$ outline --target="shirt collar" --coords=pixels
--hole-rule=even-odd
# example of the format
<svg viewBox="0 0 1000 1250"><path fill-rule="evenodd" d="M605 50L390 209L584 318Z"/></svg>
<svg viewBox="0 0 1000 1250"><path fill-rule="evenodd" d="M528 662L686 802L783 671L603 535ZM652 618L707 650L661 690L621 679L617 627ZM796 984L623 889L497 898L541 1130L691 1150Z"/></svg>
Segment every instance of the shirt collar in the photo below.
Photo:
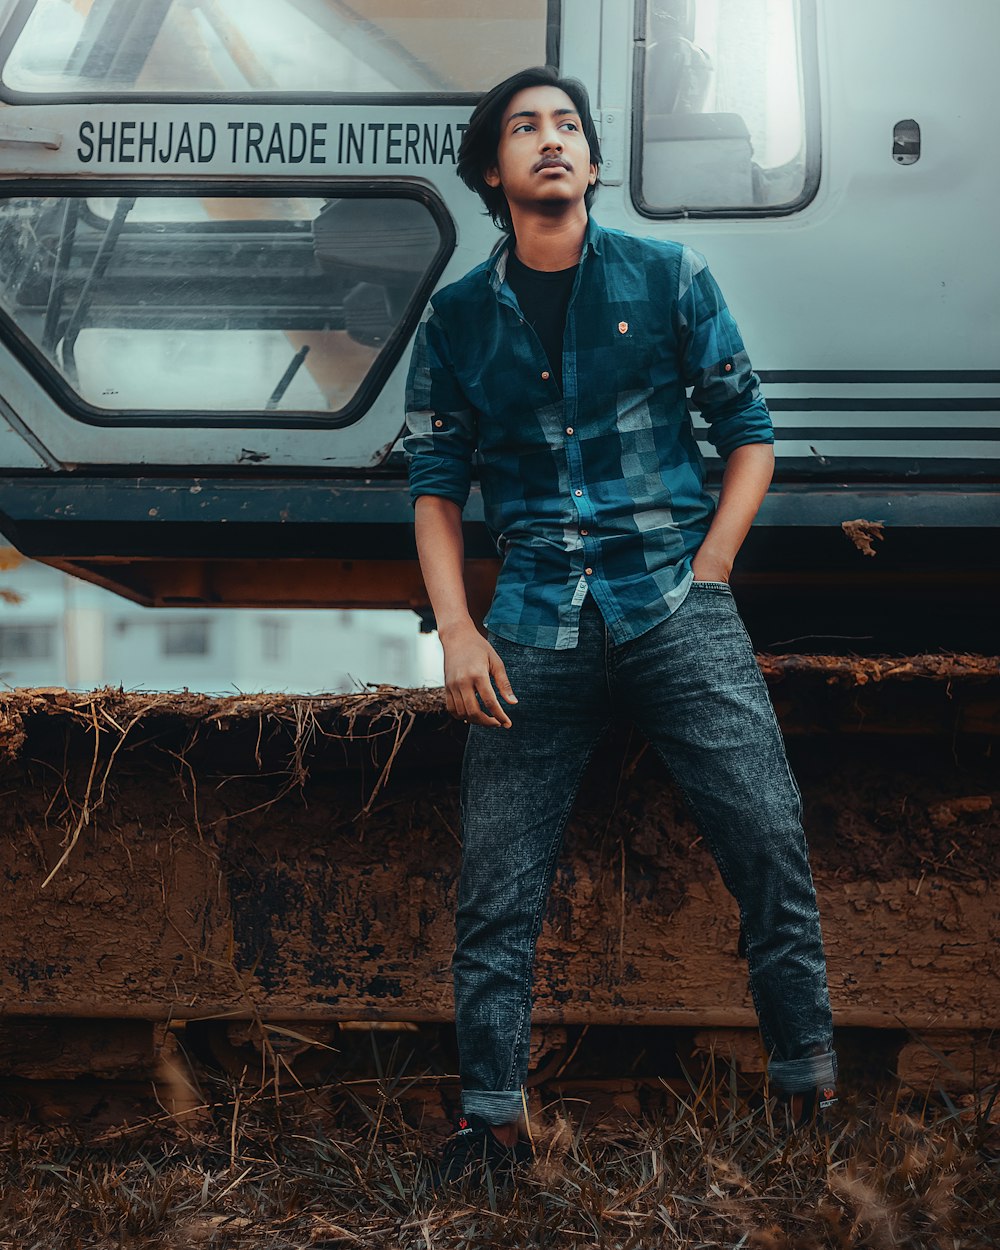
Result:
<svg viewBox="0 0 1000 1250"><path fill-rule="evenodd" d="M498 245L488 264L487 274L493 291L498 293L505 280L508 255L516 237L510 232ZM593 216L589 215L581 259L591 250L595 255L600 255L603 230Z"/></svg>

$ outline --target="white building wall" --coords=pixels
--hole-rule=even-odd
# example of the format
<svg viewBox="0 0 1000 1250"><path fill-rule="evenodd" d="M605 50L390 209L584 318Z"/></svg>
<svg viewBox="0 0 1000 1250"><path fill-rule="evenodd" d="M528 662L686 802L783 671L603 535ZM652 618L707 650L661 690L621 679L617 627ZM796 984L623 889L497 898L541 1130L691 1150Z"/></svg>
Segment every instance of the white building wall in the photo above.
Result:
<svg viewBox="0 0 1000 1250"><path fill-rule="evenodd" d="M438 635L420 635L418 616L408 611L207 609L147 609L41 564L26 560L7 570L0 559L0 590L14 591L21 602L0 602L0 681L9 686L64 686L70 689L90 689L104 685L153 690L189 689L207 693L286 691L293 693L331 693L360 689L370 682L406 686L441 685L443 674Z"/></svg>

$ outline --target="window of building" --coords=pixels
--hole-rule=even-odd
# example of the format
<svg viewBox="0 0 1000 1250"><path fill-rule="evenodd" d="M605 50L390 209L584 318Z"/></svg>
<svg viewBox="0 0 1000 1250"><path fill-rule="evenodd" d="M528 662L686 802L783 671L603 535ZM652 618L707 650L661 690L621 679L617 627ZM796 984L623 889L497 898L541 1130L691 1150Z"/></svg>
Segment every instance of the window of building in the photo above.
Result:
<svg viewBox="0 0 1000 1250"><path fill-rule="evenodd" d="M285 658L286 653L289 622L275 618L264 618L260 620L261 632L261 651L262 659L268 661L279 661Z"/></svg>
<svg viewBox="0 0 1000 1250"><path fill-rule="evenodd" d="M195 619L160 622L161 640L161 651L164 656L179 657L204 656L210 653L210 621Z"/></svg>
<svg viewBox="0 0 1000 1250"><path fill-rule="evenodd" d="M52 659L55 651L55 625L50 623L0 625L0 661L16 661Z"/></svg>
<svg viewBox="0 0 1000 1250"><path fill-rule="evenodd" d="M406 639L387 635L380 638L380 648L379 665L380 679L390 684L402 685L409 679L412 645Z"/></svg>
<svg viewBox="0 0 1000 1250"><path fill-rule="evenodd" d="M446 94L480 92L521 67L554 59L553 39L558 5L538 0L404 0L215 0L37 0L15 41L3 71L4 87L20 93L266 93L281 92Z"/></svg>
<svg viewBox="0 0 1000 1250"><path fill-rule="evenodd" d="M640 107L635 138L633 192L639 210L651 216L780 214L803 207L815 193L819 176L818 125L815 97L815 45L812 0L639 0L645 14L645 40L638 45L636 61L636 97Z"/></svg>
<svg viewBox="0 0 1000 1250"><path fill-rule="evenodd" d="M0 319L10 319L31 346L29 362L77 415L105 423L242 423L250 412L286 425L292 412L305 424L346 425L363 414L399 357L454 243L453 230L442 211L411 188L339 187L336 198L318 198L315 187L305 194L220 195L89 197L81 194L0 199Z"/></svg>

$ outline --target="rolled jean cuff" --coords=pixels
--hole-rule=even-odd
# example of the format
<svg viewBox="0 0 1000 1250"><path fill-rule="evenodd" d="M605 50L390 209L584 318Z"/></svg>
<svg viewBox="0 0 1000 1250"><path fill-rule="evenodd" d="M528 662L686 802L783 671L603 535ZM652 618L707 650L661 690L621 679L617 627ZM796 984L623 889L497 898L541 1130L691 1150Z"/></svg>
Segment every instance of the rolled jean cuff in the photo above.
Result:
<svg viewBox="0 0 1000 1250"><path fill-rule="evenodd" d="M786 1092L792 1093L799 1092L825 1085L835 1085L837 1080L837 1062L835 1052L831 1051L823 1054L806 1056L798 1059L773 1061L768 1064L768 1076L771 1083Z"/></svg>
<svg viewBox="0 0 1000 1250"><path fill-rule="evenodd" d="M521 1090L496 1091L462 1090L462 1111L467 1115L478 1115L491 1125L502 1125L516 1122L523 1114L523 1104Z"/></svg>

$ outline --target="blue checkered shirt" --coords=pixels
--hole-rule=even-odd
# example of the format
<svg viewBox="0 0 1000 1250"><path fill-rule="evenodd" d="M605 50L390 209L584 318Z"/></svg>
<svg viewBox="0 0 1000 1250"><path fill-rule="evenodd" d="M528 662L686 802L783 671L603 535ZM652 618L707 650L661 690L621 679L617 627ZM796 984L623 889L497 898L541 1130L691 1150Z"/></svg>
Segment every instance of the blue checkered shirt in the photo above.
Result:
<svg viewBox="0 0 1000 1250"><path fill-rule="evenodd" d="M591 216L570 300L563 339L563 393L552 377L542 344L523 316L505 276L508 244L458 281L437 292L417 333L407 381L405 450L412 502L424 494L443 497L466 506L474 465L478 471L486 521L503 561L486 624L499 636L540 648L573 648L577 643L580 606L591 592L617 644L638 637L678 609L692 582L691 563L713 519L716 503L704 487L704 462L692 428L685 388L709 424L709 440L723 458L742 444L774 442L771 419L735 322L702 254L687 246L600 227Z"/></svg>

